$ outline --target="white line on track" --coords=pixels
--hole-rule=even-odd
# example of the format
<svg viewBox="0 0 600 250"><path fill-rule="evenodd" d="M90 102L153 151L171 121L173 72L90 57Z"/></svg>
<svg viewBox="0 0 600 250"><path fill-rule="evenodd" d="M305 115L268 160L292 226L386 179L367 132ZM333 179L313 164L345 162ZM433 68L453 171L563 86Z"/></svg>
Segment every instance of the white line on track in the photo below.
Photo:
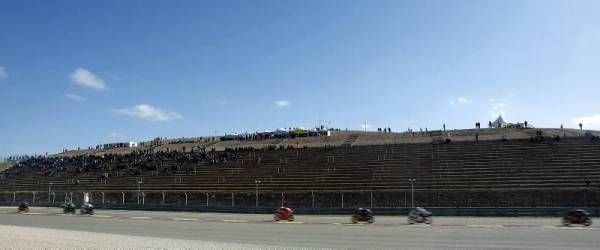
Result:
<svg viewBox="0 0 600 250"><path fill-rule="evenodd" d="M223 220L223 222L236 223L246 223L249 221L245 220Z"/></svg>
<svg viewBox="0 0 600 250"><path fill-rule="evenodd" d="M180 221L196 221L199 219L189 218L173 218L173 220Z"/></svg>
<svg viewBox="0 0 600 250"><path fill-rule="evenodd" d="M110 218L114 216L106 215L92 215L92 217L106 218Z"/></svg>

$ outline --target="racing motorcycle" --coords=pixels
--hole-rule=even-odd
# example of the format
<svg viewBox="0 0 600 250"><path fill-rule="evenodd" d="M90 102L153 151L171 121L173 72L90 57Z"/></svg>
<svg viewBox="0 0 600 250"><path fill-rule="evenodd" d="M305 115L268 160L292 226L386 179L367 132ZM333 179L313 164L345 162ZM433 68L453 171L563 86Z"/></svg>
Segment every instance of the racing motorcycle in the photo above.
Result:
<svg viewBox="0 0 600 250"><path fill-rule="evenodd" d="M423 223L428 224L432 224L433 220L432 213L420 207L417 207L409 212L408 219L407 218L408 224Z"/></svg>
<svg viewBox="0 0 600 250"><path fill-rule="evenodd" d="M17 212L20 213L28 213L30 210L29 204L26 202L21 202L17 209Z"/></svg>
<svg viewBox="0 0 600 250"><path fill-rule="evenodd" d="M274 221L286 220L289 221L294 221L294 219L293 210L287 207L282 207L276 211L275 212L274 217Z"/></svg>
<svg viewBox="0 0 600 250"><path fill-rule="evenodd" d="M62 205L64 215L69 213L74 214L76 213L76 205L70 202Z"/></svg>
<svg viewBox="0 0 600 250"><path fill-rule="evenodd" d="M92 205L89 203L85 203L81 206L80 210L80 214L82 215L86 214L90 215L94 215L94 212L93 205Z"/></svg>
<svg viewBox="0 0 600 250"><path fill-rule="evenodd" d="M375 219L374 220L373 212L369 209L363 208L359 208L355 210L353 215L351 217L351 221L352 223L365 222L369 223L374 223Z"/></svg>
<svg viewBox="0 0 600 250"><path fill-rule="evenodd" d="M580 209L577 209L569 211L563 216L562 221L563 226L568 226L572 224L578 224L586 226L590 226L592 224L592 220L589 213L587 211Z"/></svg>

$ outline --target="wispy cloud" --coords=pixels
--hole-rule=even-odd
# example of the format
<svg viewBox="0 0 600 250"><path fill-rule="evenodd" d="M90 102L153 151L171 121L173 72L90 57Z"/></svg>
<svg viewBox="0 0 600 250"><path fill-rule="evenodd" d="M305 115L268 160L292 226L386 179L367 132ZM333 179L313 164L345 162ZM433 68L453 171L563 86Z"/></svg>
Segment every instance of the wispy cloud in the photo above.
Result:
<svg viewBox="0 0 600 250"><path fill-rule="evenodd" d="M116 132L111 132L106 136L107 140L112 141L124 141L128 138L124 135Z"/></svg>
<svg viewBox="0 0 600 250"><path fill-rule="evenodd" d="M504 117L506 116L506 110L505 112L506 106L506 104L502 102L495 102L490 108L488 112L491 117L493 118L497 118L498 115L500 115Z"/></svg>
<svg viewBox="0 0 600 250"><path fill-rule="evenodd" d="M104 90L108 89L107 85L105 84L104 80L96 76L95 74L84 68L77 68L70 76L72 82L78 85L85 87L91 88L95 90Z"/></svg>
<svg viewBox="0 0 600 250"><path fill-rule="evenodd" d="M8 74L5 67L1 66L0 67L0 80L5 79L8 77Z"/></svg>
<svg viewBox="0 0 600 250"><path fill-rule="evenodd" d="M288 100L278 100L274 102L275 105L279 107L287 107L291 105L291 102Z"/></svg>
<svg viewBox="0 0 600 250"><path fill-rule="evenodd" d="M76 94L66 94L65 97L74 101L81 102L85 101L88 99L84 97Z"/></svg>
<svg viewBox="0 0 600 250"><path fill-rule="evenodd" d="M467 104L471 103L471 101L464 97L459 97L455 100L450 101L449 105L456 105L454 104L461 105Z"/></svg>
<svg viewBox="0 0 600 250"><path fill-rule="evenodd" d="M578 126L579 122L580 123L585 127L589 127L587 128L593 127L591 128L596 128L600 127L600 114L594 114L594 115L578 117L572 119L572 121L573 125Z"/></svg>
<svg viewBox="0 0 600 250"><path fill-rule="evenodd" d="M144 120L151 121L165 122L183 118L183 116L175 112L163 110L146 104L140 104L127 108L117 109L113 109L112 112L116 114L129 116Z"/></svg>

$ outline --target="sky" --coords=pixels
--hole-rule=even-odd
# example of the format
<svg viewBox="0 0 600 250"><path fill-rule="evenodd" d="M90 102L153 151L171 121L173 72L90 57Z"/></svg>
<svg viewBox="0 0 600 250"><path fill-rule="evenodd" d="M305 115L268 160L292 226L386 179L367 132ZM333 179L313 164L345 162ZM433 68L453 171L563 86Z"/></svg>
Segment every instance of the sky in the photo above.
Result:
<svg viewBox="0 0 600 250"><path fill-rule="evenodd" d="M2 1L0 12L0 157L19 154L41 154L117 141L142 141L157 137L172 138L270 130L285 127L313 127L318 124L337 128L357 130L391 127L392 131L439 129L445 124L447 129L472 128L477 120L484 124L501 114L508 122L527 121L537 127L576 127L581 121L585 129L600 129L600 1L551 1L479 1L316 0L230 1L159 1L155 0L55 1Z"/></svg>

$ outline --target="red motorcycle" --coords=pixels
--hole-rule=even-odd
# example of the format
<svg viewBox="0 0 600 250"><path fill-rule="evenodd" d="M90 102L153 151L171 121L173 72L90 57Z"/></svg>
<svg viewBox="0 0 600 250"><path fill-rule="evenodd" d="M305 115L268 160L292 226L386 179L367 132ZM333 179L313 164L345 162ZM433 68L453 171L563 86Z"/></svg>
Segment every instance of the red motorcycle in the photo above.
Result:
<svg viewBox="0 0 600 250"><path fill-rule="evenodd" d="M294 221L294 219L293 210L287 207L282 207L276 211L275 212L274 217L274 221L286 220L289 221Z"/></svg>
<svg viewBox="0 0 600 250"><path fill-rule="evenodd" d="M580 209L576 209L570 211L566 213L562 219L562 223L564 226L568 226L572 224L578 224L586 226L590 226L592 223L592 218L591 220L590 215L587 211Z"/></svg>

